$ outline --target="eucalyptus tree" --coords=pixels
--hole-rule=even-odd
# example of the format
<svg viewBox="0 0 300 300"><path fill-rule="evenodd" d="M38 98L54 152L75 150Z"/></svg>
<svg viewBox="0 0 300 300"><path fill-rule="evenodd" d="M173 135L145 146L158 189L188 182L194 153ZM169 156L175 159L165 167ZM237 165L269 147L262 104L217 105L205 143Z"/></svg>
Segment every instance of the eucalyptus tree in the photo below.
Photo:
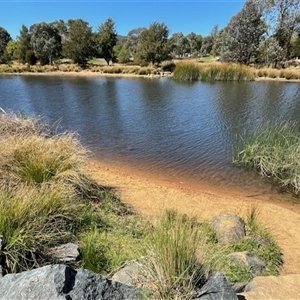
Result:
<svg viewBox="0 0 300 300"><path fill-rule="evenodd" d="M20 62L24 64L29 61L26 60L26 54L33 50L30 41L31 41L31 37L28 28L24 25L22 25L19 36L17 36L17 45L16 54L17 58Z"/></svg>
<svg viewBox="0 0 300 300"><path fill-rule="evenodd" d="M117 57L118 57L118 61L121 63L127 63L131 61L132 55L132 44L130 40L131 39L127 39L123 46L122 47Z"/></svg>
<svg viewBox="0 0 300 300"><path fill-rule="evenodd" d="M300 0L263 0L264 5L265 9L266 17L271 29L270 36L274 36L278 42L279 46L283 49L284 53L284 59L289 60L292 53L292 42L293 38L300 30Z"/></svg>
<svg viewBox="0 0 300 300"><path fill-rule="evenodd" d="M114 21L110 18L107 19L107 20L98 27L98 31L95 38L96 44L100 54L104 59L109 66L110 61L114 61L115 57L114 48L117 43L117 34Z"/></svg>
<svg viewBox="0 0 300 300"><path fill-rule="evenodd" d="M53 24L49 24L44 22L35 24L30 27L30 31L31 35L30 42L36 56L42 65L48 64L52 64L54 59L59 57L62 48L61 41L61 37L57 28Z"/></svg>
<svg viewBox="0 0 300 300"><path fill-rule="evenodd" d="M209 35L203 38L202 40L202 44L200 49L200 53L203 55L207 55L212 54L212 52L214 45L215 41L219 31L218 26L219 25L214 25Z"/></svg>
<svg viewBox="0 0 300 300"><path fill-rule="evenodd" d="M241 11L235 15L224 29L222 36L221 57L221 61L241 63L248 65L252 57L256 57L258 53L260 43L267 29L265 21L262 18L262 10L257 1L255 0L247 0Z"/></svg>
<svg viewBox="0 0 300 300"><path fill-rule="evenodd" d="M201 49L203 39L201 35L193 32L190 32L186 37L189 43L190 47L190 52L192 56L197 56Z"/></svg>
<svg viewBox="0 0 300 300"><path fill-rule="evenodd" d="M4 56L6 49L7 44L8 44L11 39L11 37L7 30L1 27L0 28L0 63L3 62L4 62Z"/></svg>
<svg viewBox="0 0 300 300"><path fill-rule="evenodd" d="M65 39L63 45L63 55L68 58L72 59L74 63L78 64L81 66L85 67L89 58L91 58L94 54L94 49L92 29L89 25L89 23L81 19L70 19L67 23L67 30Z"/></svg>
<svg viewBox="0 0 300 300"><path fill-rule="evenodd" d="M181 32L176 32L178 33L175 33L171 36L169 41L172 48L172 56L175 57L183 57L187 54L190 54L191 50L190 42L189 41L187 37Z"/></svg>
<svg viewBox="0 0 300 300"><path fill-rule="evenodd" d="M168 40L169 30L167 26L163 23L153 22L148 29L143 30L140 34L136 52L134 58L136 62L142 64L147 63L158 64L164 60L168 59L170 56L170 52L171 48Z"/></svg>

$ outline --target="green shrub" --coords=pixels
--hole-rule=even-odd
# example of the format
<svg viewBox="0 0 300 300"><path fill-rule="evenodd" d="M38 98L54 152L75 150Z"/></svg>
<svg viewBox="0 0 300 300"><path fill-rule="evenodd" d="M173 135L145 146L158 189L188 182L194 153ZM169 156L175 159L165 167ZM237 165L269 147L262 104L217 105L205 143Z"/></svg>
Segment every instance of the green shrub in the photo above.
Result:
<svg viewBox="0 0 300 300"><path fill-rule="evenodd" d="M175 70L176 66L177 65L173 62L175 61L164 61L161 65L161 67L162 71L167 72L165 71L173 72Z"/></svg>

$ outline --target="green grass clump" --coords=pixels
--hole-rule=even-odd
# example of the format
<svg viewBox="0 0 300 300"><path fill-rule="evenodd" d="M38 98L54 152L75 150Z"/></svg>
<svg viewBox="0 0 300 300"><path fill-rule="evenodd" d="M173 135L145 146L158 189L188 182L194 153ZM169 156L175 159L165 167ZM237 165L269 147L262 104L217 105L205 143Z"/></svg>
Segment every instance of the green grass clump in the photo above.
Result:
<svg viewBox="0 0 300 300"><path fill-rule="evenodd" d="M241 165L248 169L252 169L256 170L263 176L271 178L284 188L292 189L295 194L298 195L300 190L300 133L299 128L296 123L290 122L286 122L284 123L270 124L259 126L253 134L247 138L240 138L237 142L233 157L233 163L236 164Z"/></svg>
<svg viewBox="0 0 300 300"><path fill-rule="evenodd" d="M250 68L246 66L242 65L233 64L217 63L213 63L209 64L204 64L200 66L200 73L199 77L201 81L249 81L254 80L254 71Z"/></svg>
<svg viewBox="0 0 300 300"><path fill-rule="evenodd" d="M113 191L98 185L83 174L82 167L87 152L81 145L76 135L69 133L54 136L48 126L40 125L37 119L27 118L3 112L0 116L0 231L3 240L0 256L4 271L8 273L21 271L56 262L51 255L51 248L71 241L77 243L82 247L83 257L82 266L88 265L97 272L106 273L133 257L128 249L127 242L137 248L144 233L139 229L138 222L127 206L121 203L119 199ZM95 255L100 251L101 255Z"/></svg>
<svg viewBox="0 0 300 300"><path fill-rule="evenodd" d="M178 81L195 81L199 80L199 65L193 62L180 62L178 63L177 63L173 74L173 78Z"/></svg>
<svg viewBox="0 0 300 300"><path fill-rule="evenodd" d="M142 260L145 270L145 275L149 281L155 297L174 299L191 296L191 293L203 278L202 267L197 258L197 250L199 243L199 231L195 220L171 210L167 210L162 216L152 232L149 236L146 248L146 256Z"/></svg>

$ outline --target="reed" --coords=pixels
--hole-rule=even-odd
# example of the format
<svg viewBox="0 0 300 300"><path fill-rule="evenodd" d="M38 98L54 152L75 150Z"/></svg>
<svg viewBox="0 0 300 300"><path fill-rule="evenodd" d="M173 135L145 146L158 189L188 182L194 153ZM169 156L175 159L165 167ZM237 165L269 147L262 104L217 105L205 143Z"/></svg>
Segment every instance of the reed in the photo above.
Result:
<svg viewBox="0 0 300 300"><path fill-rule="evenodd" d="M250 81L254 80L254 74L253 70L249 67L242 65L233 64L217 63L213 63L209 64L200 64L200 75L199 77L201 81Z"/></svg>
<svg viewBox="0 0 300 300"><path fill-rule="evenodd" d="M185 81L190 82L199 80L199 66L197 63L193 62L180 62L178 63L177 63L173 74L173 78L178 81Z"/></svg>
<svg viewBox="0 0 300 300"><path fill-rule="evenodd" d="M258 171L263 176L271 178L284 188L291 189L298 196L300 189L300 133L298 125L293 122L280 122L275 124L268 123L267 125L262 125L257 128L254 133L247 137L242 137L237 140L236 144L236 148L234 152L233 159L233 164L241 165L248 169L253 169Z"/></svg>

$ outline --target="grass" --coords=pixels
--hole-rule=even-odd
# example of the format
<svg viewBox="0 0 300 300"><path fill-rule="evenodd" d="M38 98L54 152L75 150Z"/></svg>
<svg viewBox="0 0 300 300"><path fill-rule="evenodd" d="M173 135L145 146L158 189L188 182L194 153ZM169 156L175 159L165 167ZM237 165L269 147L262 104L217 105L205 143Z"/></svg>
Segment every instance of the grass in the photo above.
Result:
<svg viewBox="0 0 300 300"><path fill-rule="evenodd" d="M145 275L154 293L154 297L162 299L181 299L191 297L193 291L203 278L202 266L196 256L199 239L199 231L195 220L171 210L167 210L160 219L154 230L149 236L145 251L145 256L142 260Z"/></svg>
<svg viewBox="0 0 300 300"><path fill-rule="evenodd" d="M236 143L236 148L234 152L233 159L233 164L241 165L248 169L253 169L258 171L261 175L272 179L285 189L290 189L298 196L300 189L300 133L298 125L292 122L278 122L280 123L272 124L262 125L257 128L256 131L247 138L241 137Z"/></svg>
<svg viewBox="0 0 300 300"><path fill-rule="evenodd" d="M50 126L40 125L38 119L28 118L3 112L0 116L0 180L0 233L3 237L2 248L2 257L5 273L18 272L51 263L50 248L71 241L78 243L83 248L83 265L91 265L95 263L95 267L98 272L107 273L119 264L131 258L130 252L122 249L127 242L137 246L144 232L136 228L138 220L135 220L129 208L122 204L113 191L97 185L82 173L82 164L88 153L81 145L76 134L66 133L59 135L52 135ZM103 255L92 258L100 246L102 253L107 253L110 248L109 260ZM94 243L99 236L99 241ZM90 248L95 243L95 248Z"/></svg>

